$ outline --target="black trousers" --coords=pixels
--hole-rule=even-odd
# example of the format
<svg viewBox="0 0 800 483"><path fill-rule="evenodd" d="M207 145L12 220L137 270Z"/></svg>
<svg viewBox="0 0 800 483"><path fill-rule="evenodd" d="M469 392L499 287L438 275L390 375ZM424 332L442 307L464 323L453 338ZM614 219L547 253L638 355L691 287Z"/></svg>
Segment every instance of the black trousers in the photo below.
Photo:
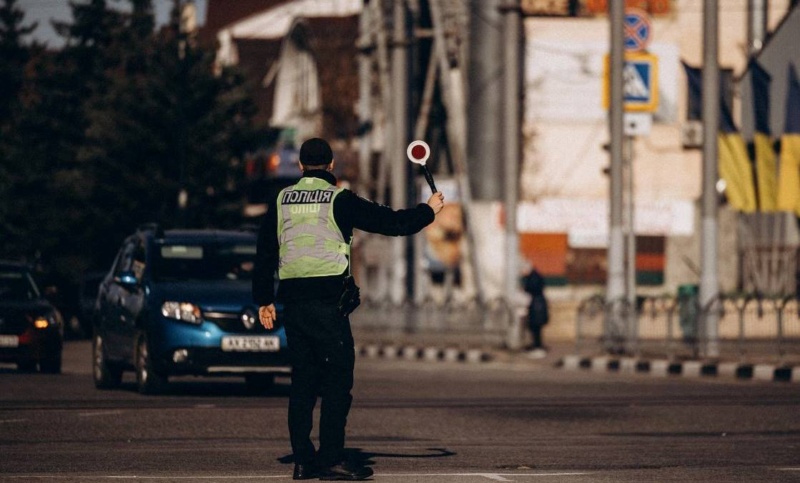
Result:
<svg viewBox="0 0 800 483"><path fill-rule="evenodd" d="M322 466L331 466L342 461L343 455L346 422L352 400L353 374L355 358L353 338L348 318L339 316L336 307L338 301L304 300L305 301L284 304L284 320L290 357L292 365L292 380L289 402L288 420L291 442L295 463L308 464L315 460ZM317 455L310 437L313 425L313 412L318 396L321 400L319 439L320 446Z"/></svg>
<svg viewBox="0 0 800 483"><path fill-rule="evenodd" d="M542 340L542 326L537 324L530 324L529 326L531 333L533 341L532 346L534 349L543 347Z"/></svg>

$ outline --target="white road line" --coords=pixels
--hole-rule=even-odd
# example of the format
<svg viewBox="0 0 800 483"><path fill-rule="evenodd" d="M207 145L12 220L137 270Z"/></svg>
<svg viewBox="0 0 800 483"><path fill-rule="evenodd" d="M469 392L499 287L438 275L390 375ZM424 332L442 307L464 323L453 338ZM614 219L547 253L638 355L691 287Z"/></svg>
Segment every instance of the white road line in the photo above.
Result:
<svg viewBox="0 0 800 483"><path fill-rule="evenodd" d="M151 480L160 480L164 479L171 480L222 480L261 479L270 479L287 478L287 475L254 475L232 476L134 476L109 476L103 477L109 479L128 479Z"/></svg>
<svg viewBox="0 0 800 483"><path fill-rule="evenodd" d="M8 420L0 420L0 423L13 423L26 422L29 420L25 419L10 419Z"/></svg>
<svg viewBox="0 0 800 483"><path fill-rule="evenodd" d="M507 477L530 477L553 476L578 476L592 474L587 472L553 472L549 473L545 472L529 473L479 473L406 473L386 474L376 473L373 477L387 477L391 478L400 477L432 477L436 476L443 477L452 477L475 476L484 477L498 481L513 481L504 478Z"/></svg>
<svg viewBox="0 0 800 483"><path fill-rule="evenodd" d="M90 476L84 475L9 475L2 478L17 479L66 479L87 478L90 480L102 479L119 480L133 479L138 480L188 480L192 481L199 480L222 480L265 479L285 479L288 475L255 475L233 476L148 476L126 475L94 475Z"/></svg>
<svg viewBox="0 0 800 483"><path fill-rule="evenodd" d="M78 416L81 417L108 416L109 415L118 415L123 413L123 411L119 410L112 410L108 411L101 411L93 412L79 413Z"/></svg>
<svg viewBox="0 0 800 483"><path fill-rule="evenodd" d="M579 476L592 474L588 472L558 472L548 473L544 472L532 473L479 473L406 473L386 474L376 473L372 478L397 478L420 477L482 477L494 481L511 482L516 481L505 477L543 477L566 476ZM286 473L281 475L249 475L227 476L218 475L210 476L191 475L187 476L149 476L127 475L93 475L86 478L95 479L123 480L127 479L136 480L187 480L191 481L204 480L236 480L259 479L287 479ZM83 475L9 475L3 477L10 479L70 479L83 478ZM783 471L793 471L800 470L800 468L784 468Z"/></svg>

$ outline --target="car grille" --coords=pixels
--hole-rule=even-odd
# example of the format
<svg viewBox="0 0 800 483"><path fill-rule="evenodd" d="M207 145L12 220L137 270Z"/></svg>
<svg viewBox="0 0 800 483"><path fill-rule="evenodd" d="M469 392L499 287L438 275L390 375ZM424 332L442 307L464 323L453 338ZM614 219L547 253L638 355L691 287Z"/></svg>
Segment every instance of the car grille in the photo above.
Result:
<svg viewBox="0 0 800 483"><path fill-rule="evenodd" d="M241 313L215 311L203 312L203 318L207 321L215 324L223 331L231 333L263 333L268 332L258 321L251 329L247 329L244 325L241 318Z"/></svg>

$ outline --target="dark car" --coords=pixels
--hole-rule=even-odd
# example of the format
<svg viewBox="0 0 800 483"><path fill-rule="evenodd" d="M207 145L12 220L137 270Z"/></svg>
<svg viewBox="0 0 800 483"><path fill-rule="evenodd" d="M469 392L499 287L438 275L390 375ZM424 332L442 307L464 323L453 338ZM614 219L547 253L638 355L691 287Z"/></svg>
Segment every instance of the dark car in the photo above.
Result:
<svg viewBox="0 0 800 483"><path fill-rule="evenodd" d="M0 361L16 363L21 371L34 371L38 367L44 373L60 373L62 364L63 332L63 323L60 313L43 296L26 264L0 261Z"/></svg>
<svg viewBox="0 0 800 483"><path fill-rule="evenodd" d="M93 344L93 373L96 387L103 389L119 386L124 370L135 370L138 390L145 394L158 392L164 388L169 376L188 375L206 376L241 375L252 390L265 390L272 385L275 375L290 372L284 328L279 323L271 330L266 330L258 321L258 307L252 302L251 279L256 250L256 234L250 231L185 230L163 231L156 226L146 226L125 240L110 271L100 285L95 308Z"/></svg>

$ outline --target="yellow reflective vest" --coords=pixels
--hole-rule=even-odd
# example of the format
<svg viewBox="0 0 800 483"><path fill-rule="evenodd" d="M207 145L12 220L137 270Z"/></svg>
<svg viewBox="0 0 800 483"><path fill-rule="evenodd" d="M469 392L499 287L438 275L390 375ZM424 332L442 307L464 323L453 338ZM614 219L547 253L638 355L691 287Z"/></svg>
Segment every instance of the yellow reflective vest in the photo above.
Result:
<svg viewBox="0 0 800 483"><path fill-rule="evenodd" d="M344 190L318 178L302 178L296 185L285 188L279 193L277 201L277 212L279 247L279 257L278 274L280 280L340 275L347 269L351 246L345 242L344 237L333 216L333 203L336 196Z"/></svg>

